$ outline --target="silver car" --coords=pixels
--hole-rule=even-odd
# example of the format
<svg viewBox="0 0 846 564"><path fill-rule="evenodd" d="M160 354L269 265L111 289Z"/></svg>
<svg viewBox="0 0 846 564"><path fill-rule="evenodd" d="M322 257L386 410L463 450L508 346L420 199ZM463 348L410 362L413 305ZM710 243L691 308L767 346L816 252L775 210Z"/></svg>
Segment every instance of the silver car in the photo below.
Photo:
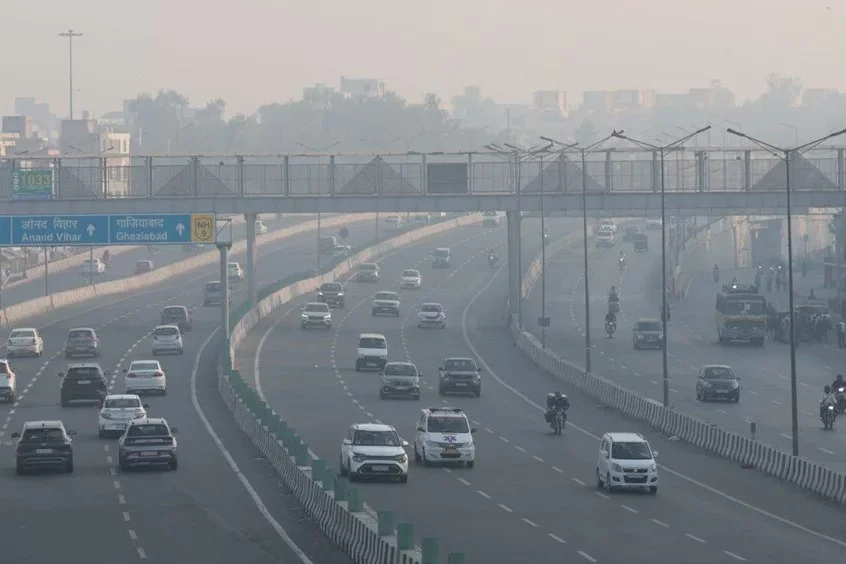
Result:
<svg viewBox="0 0 846 564"><path fill-rule="evenodd" d="M184 350L182 336L178 325L159 325L152 333L152 355L164 354L168 353L173 354L183 354Z"/></svg>

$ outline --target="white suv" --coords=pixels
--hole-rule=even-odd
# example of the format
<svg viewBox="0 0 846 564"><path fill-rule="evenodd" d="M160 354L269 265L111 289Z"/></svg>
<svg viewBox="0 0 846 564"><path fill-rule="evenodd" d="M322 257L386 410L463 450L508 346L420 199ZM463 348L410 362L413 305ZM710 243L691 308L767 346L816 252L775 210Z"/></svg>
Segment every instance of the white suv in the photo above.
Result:
<svg viewBox="0 0 846 564"><path fill-rule="evenodd" d="M658 455L658 451L652 451L648 442L642 435L635 433L605 433L601 439L596 473L597 481L597 487L602 488L609 492L616 489L646 489L651 493L657 493L658 487L658 479L657 466L655 459Z"/></svg>
<svg viewBox="0 0 846 564"><path fill-rule="evenodd" d="M476 428L471 428L469 421L462 409L447 407L432 407L421 410L417 423L414 450L415 462L427 465L434 463L462 463L468 468L473 468L475 461L475 447L472 434L476 432Z"/></svg>
<svg viewBox="0 0 846 564"><path fill-rule="evenodd" d="M384 335L372 333L360 333L357 349L357 358L355 366L355 370L359 372L368 368L374 368L380 371L383 370L387 360L388 350L387 341Z"/></svg>
<svg viewBox="0 0 846 564"><path fill-rule="evenodd" d="M408 481L408 457L404 449L410 444L401 438L394 427L384 424L366 423L368 424L354 424L349 428L347 436L343 439L340 450L340 471L342 476L348 476L351 482L361 478L392 478L404 483Z"/></svg>

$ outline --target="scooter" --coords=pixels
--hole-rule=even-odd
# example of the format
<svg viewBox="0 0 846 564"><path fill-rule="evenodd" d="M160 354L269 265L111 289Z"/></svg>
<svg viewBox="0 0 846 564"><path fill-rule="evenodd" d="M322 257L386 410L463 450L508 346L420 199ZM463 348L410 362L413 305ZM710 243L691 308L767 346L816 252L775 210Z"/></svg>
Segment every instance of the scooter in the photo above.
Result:
<svg viewBox="0 0 846 564"><path fill-rule="evenodd" d="M498 261L498 257L496 255L492 254L488 256L488 261L491 268L495 267Z"/></svg>
<svg viewBox="0 0 846 564"><path fill-rule="evenodd" d="M616 331L616 323L614 322L608 321L610 322L606 322L605 328L607 333L608 333L608 338L611 339Z"/></svg>
<svg viewBox="0 0 846 564"><path fill-rule="evenodd" d="M825 429L832 429L836 418L835 406L830 404L821 405L821 412L820 417Z"/></svg>
<svg viewBox="0 0 846 564"><path fill-rule="evenodd" d="M563 409L558 408L555 412L551 422L551 426L553 430L555 435L561 435L566 423L566 414Z"/></svg>
<svg viewBox="0 0 846 564"><path fill-rule="evenodd" d="M621 258L618 259L619 268L621 271L625 270L626 263L626 259L621 257Z"/></svg>

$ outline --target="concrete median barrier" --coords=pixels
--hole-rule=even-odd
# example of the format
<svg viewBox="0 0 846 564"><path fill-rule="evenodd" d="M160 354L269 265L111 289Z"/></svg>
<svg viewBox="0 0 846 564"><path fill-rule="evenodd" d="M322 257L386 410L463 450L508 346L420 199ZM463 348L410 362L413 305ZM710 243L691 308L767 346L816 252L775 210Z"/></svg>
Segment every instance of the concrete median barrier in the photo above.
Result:
<svg viewBox="0 0 846 564"><path fill-rule="evenodd" d="M346 552L355 562L363 564L421 564L425 562L436 562L414 546L412 528L408 523L393 524L393 516L385 520L391 523L388 531L378 523L385 512L376 513L364 504L359 489L351 488L347 479L338 477L327 463L311 455L303 440L272 407L260 399L255 389L247 384L233 365L234 351L254 326L262 319L299 297L313 293L323 282L338 280L354 272L359 265L419 240L480 221L480 215L472 215L413 230L368 248L344 260L326 273L292 283L272 293L232 322L229 347L223 350L219 359L218 386L221 396L241 429L266 458L309 515L332 541Z"/></svg>
<svg viewBox="0 0 846 564"><path fill-rule="evenodd" d="M60 292L43 297L25 301L0 310L0 326L12 325L36 315L40 315L59 308L112 295L135 291L154 286L167 279L215 264L219 261L219 252L215 249L171 264L148 273ZM317 229L317 220L311 220L296 225L256 236L256 245L260 246ZM376 214L350 214L335 216L321 220L321 228L330 228L372 220ZM246 241L242 240L233 244L231 252L239 252L246 249Z"/></svg>
<svg viewBox="0 0 846 564"><path fill-rule="evenodd" d="M634 419L647 424L660 432L769 475L794 484L827 499L846 505L846 474L840 473L802 457L794 457L789 453L724 429L716 425L666 407L652 399L636 393L594 373L586 373L583 369L549 350L544 350L541 344L530 332L521 330L513 318L510 327L516 346L542 369L593 398L605 406L613 408ZM707 230L699 233L687 251L690 255L681 257L680 264L696 264L708 237ZM541 257L537 256L529 265L522 278L521 284L524 298L540 275ZM553 254L574 243L575 239L566 237L547 247L547 256L554 247ZM678 274L686 276L684 268Z"/></svg>

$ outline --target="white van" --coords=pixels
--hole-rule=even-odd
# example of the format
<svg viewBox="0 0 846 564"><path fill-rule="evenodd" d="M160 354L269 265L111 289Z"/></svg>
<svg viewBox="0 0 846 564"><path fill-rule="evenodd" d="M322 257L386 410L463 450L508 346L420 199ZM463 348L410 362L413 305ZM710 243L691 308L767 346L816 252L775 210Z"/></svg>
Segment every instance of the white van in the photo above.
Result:
<svg viewBox="0 0 846 564"><path fill-rule="evenodd" d="M655 459L658 455L657 451L652 450L647 440L641 435L637 433L605 433L601 439L596 472L597 487L604 488L608 492L618 489L644 489L655 495L658 490L658 471Z"/></svg>
<svg viewBox="0 0 846 564"><path fill-rule="evenodd" d="M362 333L359 337L357 349L357 358L355 366L355 370L358 372L368 369L375 369L382 372L387 361L388 350L387 341L384 335L372 333Z"/></svg>

